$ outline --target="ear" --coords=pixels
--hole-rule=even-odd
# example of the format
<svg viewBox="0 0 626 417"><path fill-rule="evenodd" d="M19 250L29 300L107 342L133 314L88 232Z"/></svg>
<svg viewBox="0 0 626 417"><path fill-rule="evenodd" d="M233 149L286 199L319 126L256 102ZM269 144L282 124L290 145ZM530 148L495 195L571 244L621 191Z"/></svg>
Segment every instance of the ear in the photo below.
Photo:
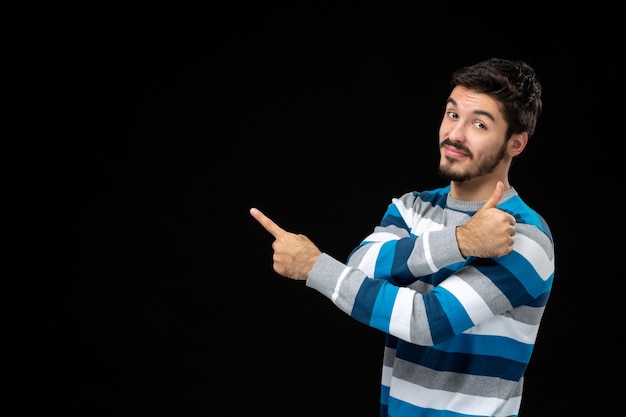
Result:
<svg viewBox="0 0 626 417"><path fill-rule="evenodd" d="M529 137L527 132L523 132L514 134L513 134L508 143L508 152L509 156L514 157L522 153L522 152L526 146Z"/></svg>

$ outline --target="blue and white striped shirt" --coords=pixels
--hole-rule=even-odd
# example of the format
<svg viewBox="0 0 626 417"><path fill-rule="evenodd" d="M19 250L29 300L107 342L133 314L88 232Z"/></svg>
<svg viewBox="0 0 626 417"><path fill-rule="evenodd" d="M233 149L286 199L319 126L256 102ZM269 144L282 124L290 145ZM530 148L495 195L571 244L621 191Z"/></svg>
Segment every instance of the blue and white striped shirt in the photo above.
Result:
<svg viewBox="0 0 626 417"><path fill-rule="evenodd" d="M506 190L497 208L511 213L516 219L513 252L503 257L487 258L462 257L456 240L455 227L464 224L485 202L463 202L449 197L449 186L431 191L411 192L392 200L379 225L351 254L347 265L323 253L312 270L305 284L332 300L336 306L357 320L387 334L382 369L380 416L436 416L440 417L517 416L521 405L524 376L538 333L541 319L550 294L555 270L554 243L548 226L542 217L525 204L513 188Z"/></svg>

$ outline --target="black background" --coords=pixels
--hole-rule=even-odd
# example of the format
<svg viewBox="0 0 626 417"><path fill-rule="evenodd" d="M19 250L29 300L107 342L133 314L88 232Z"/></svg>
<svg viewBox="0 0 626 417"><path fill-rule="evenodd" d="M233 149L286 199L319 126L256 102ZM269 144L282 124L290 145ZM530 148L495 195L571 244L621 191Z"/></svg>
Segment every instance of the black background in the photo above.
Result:
<svg viewBox="0 0 626 417"><path fill-rule="evenodd" d="M184 416L230 415L377 416L383 335L352 320L302 283L281 278L271 270L271 237L247 214L256 205L287 230L307 234L321 249L342 260L380 219L391 198L410 190L438 188L436 137L452 70L492 56L525 60L535 68L544 86L544 112L524 154L512 165L511 183L550 223L557 246L557 271L552 295L528 374L522 416L570 414L612 406L623 366L618 347L617 273L609 270L618 261L615 241L622 236L606 208L619 193L610 184L612 167L619 164L619 153L610 155L617 132L610 128L623 112L606 99L621 81L615 61L621 29L616 10L602 6L567 10L548 6L507 11L443 4L437 7L402 3L314 2L273 6L261 3L213 7L41 8L16 12L5 56L9 130L5 134L5 202L9 236L9 271L2 281L3 381L3 416L49 415Z"/></svg>

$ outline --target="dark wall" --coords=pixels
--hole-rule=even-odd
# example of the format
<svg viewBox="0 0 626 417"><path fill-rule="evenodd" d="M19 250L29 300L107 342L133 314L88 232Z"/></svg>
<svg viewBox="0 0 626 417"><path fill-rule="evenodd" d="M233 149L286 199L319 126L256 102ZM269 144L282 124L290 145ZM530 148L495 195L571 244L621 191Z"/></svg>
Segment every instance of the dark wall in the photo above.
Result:
<svg viewBox="0 0 626 417"><path fill-rule="evenodd" d="M597 396L612 397L595 383L618 364L613 291L599 289L621 278L600 273L601 265L614 256L617 231L604 225L612 219L591 208L614 197L606 161L614 134L603 127L621 112L604 98L618 75L603 53L619 35L615 9L574 10L565 22L559 9L521 10L493 18L491 12L403 5L347 4L308 5L201 8L41 10L20 15L10 51L8 83L15 92L7 118L17 129L5 141L10 267L2 282L3 344L9 347L1 374L8 387L0 396L5 415L26 416L58 411L66 415L169 415L203 416L221 413L314 416L377 415L383 335L348 318L320 295L272 272L271 238L248 214L249 207L258 206L284 228L308 235L323 250L342 260L379 220L391 198L410 190L438 187L436 135L452 70L492 56L527 60L537 70L544 87L544 114L526 151L513 166L510 182L549 222L556 240L557 268L554 290L528 373L523 416L566 414L596 407Z"/></svg>

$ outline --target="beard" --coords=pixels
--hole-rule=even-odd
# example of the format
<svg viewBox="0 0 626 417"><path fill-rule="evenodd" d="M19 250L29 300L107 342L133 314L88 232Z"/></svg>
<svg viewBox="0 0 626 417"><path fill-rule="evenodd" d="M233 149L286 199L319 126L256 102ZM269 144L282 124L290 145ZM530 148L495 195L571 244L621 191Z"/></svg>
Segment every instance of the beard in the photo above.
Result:
<svg viewBox="0 0 626 417"><path fill-rule="evenodd" d="M506 140L496 153L489 155L485 155L478 160L478 165L475 170L468 169L463 171L456 171L453 167L459 163L456 159L444 156L445 160L439 163L438 173L441 178L448 181L463 182L487 174L492 173L502 161L506 155L507 142ZM440 145L440 149L445 145L452 146L466 153L469 157L470 161L474 161L474 154L462 145L453 143L450 139L445 139Z"/></svg>

